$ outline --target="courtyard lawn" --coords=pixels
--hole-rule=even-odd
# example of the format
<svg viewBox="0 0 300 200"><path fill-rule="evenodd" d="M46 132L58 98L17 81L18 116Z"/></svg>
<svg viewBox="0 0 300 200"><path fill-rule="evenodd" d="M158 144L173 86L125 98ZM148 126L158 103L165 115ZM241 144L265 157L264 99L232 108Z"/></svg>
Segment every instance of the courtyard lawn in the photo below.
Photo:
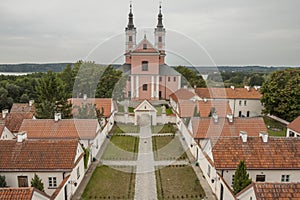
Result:
<svg viewBox="0 0 300 200"><path fill-rule="evenodd" d="M204 199L205 195L204 191L199 182L191 166L169 166L158 170L156 170L156 178L158 198L159 200L166 199Z"/></svg>
<svg viewBox="0 0 300 200"><path fill-rule="evenodd" d="M114 169L107 166L98 166L95 170L88 184L83 193L82 198L83 200L96 199L134 199L135 183L135 173L129 173L123 172L120 168L120 171ZM131 172L135 171L131 166Z"/></svg>
<svg viewBox="0 0 300 200"><path fill-rule="evenodd" d="M130 124L117 123L117 125L116 123L113 129L113 133L115 134L126 133L139 133L139 126L137 126Z"/></svg>
<svg viewBox="0 0 300 200"><path fill-rule="evenodd" d="M152 137L152 142L154 155L154 159L157 160L183 160L187 159L187 156L184 149L183 148L180 141L178 140L181 139L177 136L158 136L156 137Z"/></svg>
<svg viewBox="0 0 300 200"><path fill-rule="evenodd" d="M177 128L175 128L173 124L167 123L169 124L160 125L152 126L152 133L171 133L175 134L177 130Z"/></svg>
<svg viewBox="0 0 300 200"><path fill-rule="evenodd" d="M108 160L136 160L138 151L139 138L137 137L127 136L123 136L113 135L101 159Z"/></svg>
<svg viewBox="0 0 300 200"><path fill-rule="evenodd" d="M266 116L263 117L268 130L268 134L271 136L285 137L286 135L286 126L283 124Z"/></svg>

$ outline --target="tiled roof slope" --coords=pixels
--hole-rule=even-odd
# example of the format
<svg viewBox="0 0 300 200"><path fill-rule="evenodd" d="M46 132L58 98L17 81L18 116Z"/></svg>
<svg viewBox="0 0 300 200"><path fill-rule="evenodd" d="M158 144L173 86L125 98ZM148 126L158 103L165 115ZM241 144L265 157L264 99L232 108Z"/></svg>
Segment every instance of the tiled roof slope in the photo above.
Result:
<svg viewBox="0 0 300 200"><path fill-rule="evenodd" d="M214 162L216 169L235 169L241 160L244 160L246 164L248 169L300 169L300 138L269 137L267 142L263 142L261 137L248 137L246 142L242 142L242 139L239 137L219 137L221 138L212 139L212 153Z"/></svg>
<svg viewBox="0 0 300 200"><path fill-rule="evenodd" d="M183 100L179 99L178 101L179 113L178 113L180 117L190 117L194 116L195 108L198 113L198 111L197 104L194 102L190 100Z"/></svg>
<svg viewBox="0 0 300 200"><path fill-rule="evenodd" d="M33 120L24 120L20 128L20 132L25 131L27 132L27 137L30 139L73 139L77 138L84 139L95 139L97 132L98 123L97 119L63 119L56 122L52 119L35 119Z"/></svg>
<svg viewBox="0 0 300 200"><path fill-rule="evenodd" d="M251 88L249 92L246 88L237 88L233 89L229 88L196 88L195 92L197 93L200 98L215 99L259 99L263 96L262 95L259 91L252 88Z"/></svg>
<svg viewBox="0 0 300 200"><path fill-rule="evenodd" d="M32 187L28 187L30 188L0 188L0 199L3 200L32 200L33 193L36 192L37 192L49 198L45 193L38 190Z"/></svg>
<svg viewBox="0 0 300 200"><path fill-rule="evenodd" d="M231 109L229 105L229 101L220 100L216 100L212 101L210 100L206 102L202 101L199 101L198 104L199 111L200 115L200 117L209 117L210 113L212 108L216 108L215 109L216 114L220 117L226 117L227 114L231 114L232 113Z"/></svg>
<svg viewBox="0 0 300 200"><path fill-rule="evenodd" d="M219 118L217 123L214 122L212 118L193 118L192 121L192 126L194 134L194 138L199 139L214 137L225 136L238 136L240 135L240 131L244 131L247 132L248 136L256 136L258 137L260 132L264 132L267 133L267 129L265 124L263 118L259 117L255 118L235 118L233 119L233 123L230 123L227 118Z"/></svg>
<svg viewBox="0 0 300 200"><path fill-rule="evenodd" d="M13 141L9 140L10 141L0 141L0 171L7 171L16 170L20 171L33 170L41 171L56 170L69 170L73 169L78 145L78 140L26 140L22 142Z"/></svg>
<svg viewBox="0 0 300 200"><path fill-rule="evenodd" d="M25 113L19 112L14 112L12 113L8 113L6 119L5 124L8 129L13 133L15 133L19 132L20 126L21 128L22 122L26 119L32 119L34 117L34 113L30 112L23 112Z"/></svg>
<svg viewBox="0 0 300 200"><path fill-rule="evenodd" d="M102 106L104 110L104 117L108 117L111 116L111 110L113 105L112 104L112 99L110 98L88 98L85 100L82 98L72 98L68 100L73 104L73 114L79 113L78 112L78 108L76 108L77 106L81 107L83 103L95 105L97 106L95 107L101 111L102 111Z"/></svg>
<svg viewBox="0 0 300 200"><path fill-rule="evenodd" d="M187 89L183 88L180 89L170 95L170 99L171 98L176 102L178 102L178 100L188 100L195 96L196 94L193 92Z"/></svg>
<svg viewBox="0 0 300 200"><path fill-rule="evenodd" d="M10 108L10 113L18 113L23 112L21 113L26 112L24 113L29 112L30 112L34 113L35 111L35 107L33 106L29 106L29 104L27 103L14 103L12 106L11 110Z"/></svg>
<svg viewBox="0 0 300 200"><path fill-rule="evenodd" d="M273 199L280 200L299 200L300 198L300 183L254 183L254 189L256 196L257 200L275 200Z"/></svg>
<svg viewBox="0 0 300 200"><path fill-rule="evenodd" d="M300 116L298 116L294 121L290 123L287 127L299 133L300 133Z"/></svg>

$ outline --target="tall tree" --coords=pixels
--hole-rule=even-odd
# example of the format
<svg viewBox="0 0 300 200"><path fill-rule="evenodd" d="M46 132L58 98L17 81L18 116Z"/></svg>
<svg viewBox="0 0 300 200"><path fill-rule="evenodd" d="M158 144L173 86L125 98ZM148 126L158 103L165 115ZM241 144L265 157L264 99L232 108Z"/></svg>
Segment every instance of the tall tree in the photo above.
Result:
<svg viewBox="0 0 300 200"><path fill-rule="evenodd" d="M292 121L293 120L300 115L300 68L291 69L293 68L289 69L278 71L273 72L267 81L263 85L260 91L263 95L262 99L262 103L264 103L264 112L273 115L277 116L284 119L288 121Z"/></svg>
<svg viewBox="0 0 300 200"><path fill-rule="evenodd" d="M34 176L31 181L31 187L33 187L41 191L44 191L44 184L42 182L42 178L41 180L37 174L34 174Z"/></svg>
<svg viewBox="0 0 300 200"><path fill-rule="evenodd" d="M61 113L63 118L69 118L72 116L71 112L71 108L72 106L70 102L68 102L68 95L65 91L65 86L62 81L58 78L56 74L51 71L49 71L44 77L39 80L39 84L36 88L37 92L37 100L35 104L36 108L37 117L40 118L50 119L54 118L54 113Z"/></svg>
<svg viewBox="0 0 300 200"><path fill-rule="evenodd" d="M0 188L3 188L7 186L6 180L4 179L6 179L5 176L1 176L0 174Z"/></svg>
<svg viewBox="0 0 300 200"><path fill-rule="evenodd" d="M206 83L204 79L203 78L200 73L198 73L195 71L189 68L183 66L179 66L174 69L179 72L186 80L183 80L182 83L184 85L188 85L188 84L192 87L196 86L197 87L206 87Z"/></svg>
<svg viewBox="0 0 300 200"><path fill-rule="evenodd" d="M234 193L236 194L242 190L250 184L251 184L252 181L250 177L249 179L249 173L248 175L247 170L245 162L242 159L238 165L236 171L235 171L233 187Z"/></svg>

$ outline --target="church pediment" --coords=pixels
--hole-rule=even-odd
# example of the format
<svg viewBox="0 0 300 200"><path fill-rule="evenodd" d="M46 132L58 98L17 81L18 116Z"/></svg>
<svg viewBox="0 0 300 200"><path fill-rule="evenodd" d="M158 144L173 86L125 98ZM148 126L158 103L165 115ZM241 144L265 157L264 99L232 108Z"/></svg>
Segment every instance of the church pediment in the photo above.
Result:
<svg viewBox="0 0 300 200"><path fill-rule="evenodd" d="M139 104L134 110L134 112L143 112L147 111L152 112L157 112L157 110L149 101L145 100Z"/></svg>
<svg viewBox="0 0 300 200"><path fill-rule="evenodd" d="M135 47L137 48L133 49L132 53L159 53L159 51L148 41L146 37Z"/></svg>

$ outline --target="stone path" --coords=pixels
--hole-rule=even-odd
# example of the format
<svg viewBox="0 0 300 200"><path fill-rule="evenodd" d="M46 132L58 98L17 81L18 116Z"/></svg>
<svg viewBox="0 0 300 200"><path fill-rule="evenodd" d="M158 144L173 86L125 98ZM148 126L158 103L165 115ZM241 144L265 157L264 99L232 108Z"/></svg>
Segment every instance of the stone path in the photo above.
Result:
<svg viewBox="0 0 300 200"><path fill-rule="evenodd" d="M141 128L140 126L139 147L137 163L135 187L135 195L134 199L137 200L156 200L157 198L156 183L155 174L154 157L152 149L152 138L151 127L149 126L142 126Z"/></svg>

